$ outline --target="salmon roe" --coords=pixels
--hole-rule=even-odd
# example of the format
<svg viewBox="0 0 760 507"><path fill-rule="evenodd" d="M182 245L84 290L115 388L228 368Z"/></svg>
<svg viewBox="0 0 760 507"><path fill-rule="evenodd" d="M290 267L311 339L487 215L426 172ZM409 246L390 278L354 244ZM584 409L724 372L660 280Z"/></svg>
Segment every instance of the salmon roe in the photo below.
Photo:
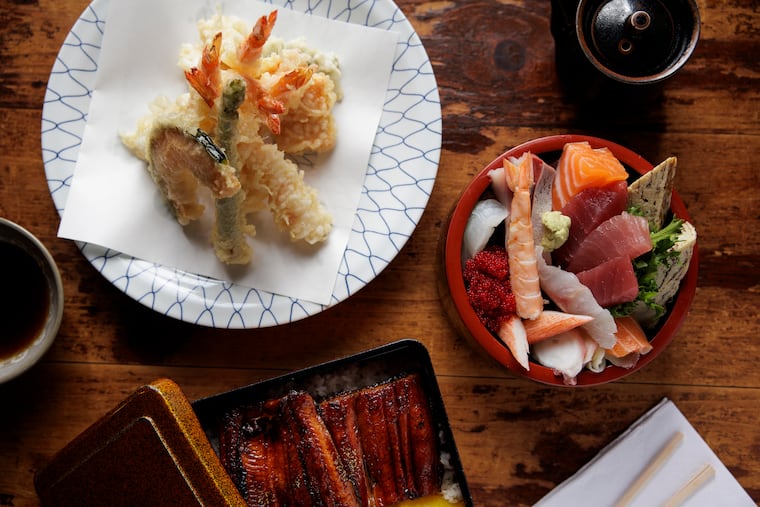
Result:
<svg viewBox="0 0 760 507"><path fill-rule="evenodd" d="M487 247L472 258L467 260L463 272L465 285L469 302L483 324L493 333L497 333L503 321L516 313L515 298L512 292L509 277L508 255L504 247L493 245Z"/></svg>

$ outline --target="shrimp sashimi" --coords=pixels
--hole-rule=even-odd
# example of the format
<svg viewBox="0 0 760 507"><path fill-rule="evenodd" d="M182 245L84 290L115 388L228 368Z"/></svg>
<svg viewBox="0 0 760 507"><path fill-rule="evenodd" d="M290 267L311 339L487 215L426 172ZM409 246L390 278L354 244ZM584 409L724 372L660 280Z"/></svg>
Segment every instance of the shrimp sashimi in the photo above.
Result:
<svg viewBox="0 0 760 507"><path fill-rule="evenodd" d="M557 165L557 172L553 189L553 204L555 210L561 210L566 203L575 195L585 189L594 187L599 188L618 181L627 180L628 173L622 164L607 147L593 149L589 143L585 142L567 143L564 147Z"/></svg>
<svg viewBox="0 0 760 507"><path fill-rule="evenodd" d="M517 165L505 159L504 164L506 182L513 195L508 225L506 246L509 258L510 280L516 301L517 314L522 318L529 319L536 319L542 311L544 303L540 288L531 215L531 188L533 181L533 164L531 154L527 153L519 160Z"/></svg>

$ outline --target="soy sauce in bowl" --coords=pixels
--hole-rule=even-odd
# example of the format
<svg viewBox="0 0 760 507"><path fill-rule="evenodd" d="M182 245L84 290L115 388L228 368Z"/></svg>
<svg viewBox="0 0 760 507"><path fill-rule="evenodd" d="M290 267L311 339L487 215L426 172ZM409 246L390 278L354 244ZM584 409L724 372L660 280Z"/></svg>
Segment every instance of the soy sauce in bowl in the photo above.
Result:
<svg viewBox="0 0 760 507"><path fill-rule="evenodd" d="M64 304L62 279L54 259L42 242L29 231L9 220L0 217L0 383L8 381L22 374L38 362L55 340L62 320Z"/></svg>
<svg viewBox="0 0 760 507"><path fill-rule="evenodd" d="M0 292L0 330L0 360L12 358L30 346L40 334L45 325L50 305L50 297L47 280L44 275L44 270L30 254L14 243L0 241L0 278L2 285Z"/></svg>

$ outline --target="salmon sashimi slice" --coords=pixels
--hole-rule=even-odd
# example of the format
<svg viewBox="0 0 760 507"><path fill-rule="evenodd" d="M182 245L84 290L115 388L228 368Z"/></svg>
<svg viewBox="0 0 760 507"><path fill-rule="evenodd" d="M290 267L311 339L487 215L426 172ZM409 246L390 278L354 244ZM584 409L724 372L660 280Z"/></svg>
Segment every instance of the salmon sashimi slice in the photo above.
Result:
<svg viewBox="0 0 760 507"><path fill-rule="evenodd" d="M633 353L637 353L642 355L646 354L652 350L652 346L642 328L633 317L627 316L623 317L616 317L617 331L616 333L617 341L614 347L606 350L606 355L619 358L625 357Z"/></svg>
<svg viewBox="0 0 760 507"><path fill-rule="evenodd" d="M623 212L622 214L615 216L604 222L591 232L568 262L567 271L576 273L590 269L616 257L622 256L632 260L652 249L652 242L646 218Z"/></svg>
<svg viewBox="0 0 760 507"><path fill-rule="evenodd" d="M606 186L617 181L622 181L628 179L628 173L622 164L607 147L592 148L589 143L585 142L567 143L564 147L557 165L557 172L553 189L553 205L555 210L561 210L572 197L587 188L602 187Z"/></svg>

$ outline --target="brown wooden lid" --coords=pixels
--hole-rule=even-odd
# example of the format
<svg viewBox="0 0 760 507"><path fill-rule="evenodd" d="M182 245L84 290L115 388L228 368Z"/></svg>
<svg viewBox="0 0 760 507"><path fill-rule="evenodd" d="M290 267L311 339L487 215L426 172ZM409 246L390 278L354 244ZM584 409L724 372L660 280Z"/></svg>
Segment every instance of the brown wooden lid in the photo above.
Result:
<svg viewBox="0 0 760 507"><path fill-rule="evenodd" d="M160 379L138 389L118 406L77 437L56 455L48 465L35 476L35 486L43 505L69 505L73 503L84 505L134 506L194 505L213 506L245 504L208 441L190 404L177 384L167 379Z"/></svg>

